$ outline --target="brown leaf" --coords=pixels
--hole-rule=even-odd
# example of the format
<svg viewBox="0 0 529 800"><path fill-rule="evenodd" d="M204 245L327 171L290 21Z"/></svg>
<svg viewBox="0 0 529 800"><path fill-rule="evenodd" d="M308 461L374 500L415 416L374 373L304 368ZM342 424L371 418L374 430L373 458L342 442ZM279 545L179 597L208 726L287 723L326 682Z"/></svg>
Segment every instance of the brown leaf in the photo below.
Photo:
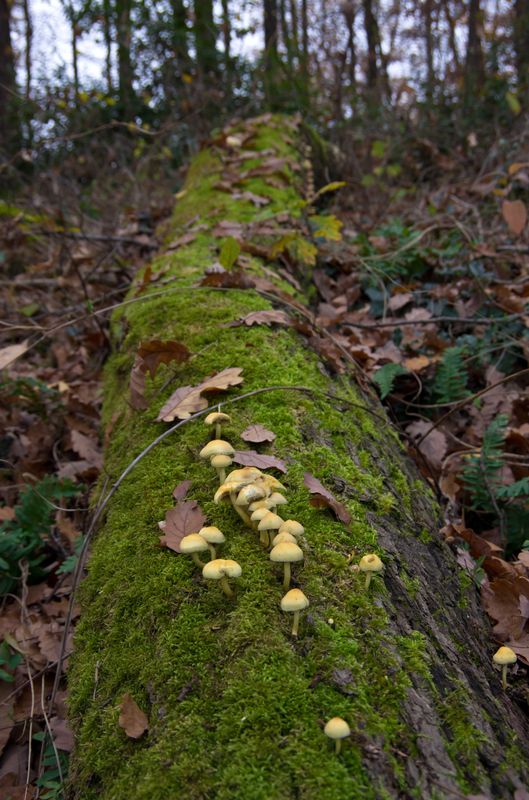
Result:
<svg viewBox="0 0 529 800"><path fill-rule="evenodd" d="M187 360L191 354L187 347L180 342L172 340L165 341L159 340L153 340L140 343L138 351L138 355L142 362L144 371L150 373L151 378L154 378L158 367L162 362L166 364L174 361L181 363Z"/></svg>
<svg viewBox="0 0 529 800"><path fill-rule="evenodd" d="M391 297L388 303L388 308L392 311L397 311L399 310L409 303L413 301L413 294L410 292L402 292L396 294Z"/></svg>
<svg viewBox="0 0 529 800"><path fill-rule="evenodd" d="M55 745L57 749L67 752L72 752L74 745L74 737L66 719L54 716L50 718L50 727L52 732Z"/></svg>
<svg viewBox="0 0 529 800"><path fill-rule="evenodd" d="M245 429L241 434L241 437L244 441L252 443L273 442L277 436L274 433L259 424L254 424Z"/></svg>
<svg viewBox="0 0 529 800"><path fill-rule="evenodd" d="M233 237L237 239L243 238L244 226L241 222L225 220L218 223L212 231L212 235L215 237Z"/></svg>
<svg viewBox="0 0 529 800"><path fill-rule="evenodd" d="M502 204L502 215L509 229L515 236L519 236L522 232L527 222L527 210L523 201L519 200L509 201L511 200L504 200Z"/></svg>
<svg viewBox="0 0 529 800"><path fill-rule="evenodd" d="M283 473L284 473L288 470L284 461L273 456L265 455L260 454L254 451L248 451L236 451L233 457L233 461L243 466L253 466L259 469L269 469L273 468L277 469Z"/></svg>
<svg viewBox="0 0 529 800"><path fill-rule="evenodd" d="M0 509L0 522L13 520L15 517L15 508L8 506L2 506Z"/></svg>
<svg viewBox="0 0 529 800"><path fill-rule="evenodd" d="M339 520L348 525L351 520L351 516L345 506L341 503L323 486L319 480L309 473L305 471L304 476L304 483L313 496L310 501L312 505L318 508L330 508Z"/></svg>
<svg viewBox="0 0 529 800"><path fill-rule="evenodd" d="M204 525L206 518L202 510L194 500L187 500L189 501L179 502L174 508L170 509L166 512L163 530L164 535L160 537L160 545L179 553L181 539L190 534L198 532Z"/></svg>
<svg viewBox="0 0 529 800"><path fill-rule="evenodd" d="M138 706L129 693L125 693L122 698L120 705L120 713L118 721L119 726L124 729L125 733L131 738L136 739L140 738L148 728L148 719L146 715Z"/></svg>
<svg viewBox="0 0 529 800"><path fill-rule="evenodd" d="M2 681L0 684L0 756L3 751L10 737L11 731L14 725L14 721L12 711L13 709L14 697L8 697L12 694L13 688L9 682Z"/></svg>
<svg viewBox="0 0 529 800"><path fill-rule="evenodd" d="M207 379L195 387L189 386L179 387L171 396L159 412L157 420L171 422L176 418L181 419L186 419L198 411L208 407L208 401L201 395L204 393L225 391L232 386L242 383L241 368L228 368Z"/></svg>
<svg viewBox="0 0 529 800"><path fill-rule="evenodd" d="M243 191L245 192L235 193L232 195L233 199L238 200L246 200L252 203L257 207L265 206L271 202L269 198L260 196L255 194L250 191Z"/></svg>
<svg viewBox="0 0 529 800"><path fill-rule="evenodd" d="M252 312L233 323L230 324L233 326L243 325L250 326L260 324L269 325L276 324L288 326L292 325L292 321L286 312L272 309L270 310L257 311Z"/></svg>
<svg viewBox="0 0 529 800"><path fill-rule="evenodd" d="M70 434L71 448L84 460L100 471L103 465L103 457L98 444L95 438L90 437L76 430L71 430Z"/></svg>
<svg viewBox="0 0 529 800"><path fill-rule="evenodd" d="M431 363L431 359L429 357L422 355L414 357L407 358L403 361L403 365L410 371L419 372L427 367Z"/></svg>
<svg viewBox="0 0 529 800"><path fill-rule="evenodd" d="M207 286L225 288L230 288L249 289L255 287L255 282L243 272L240 270L233 270L227 271L223 269L207 272L200 282L200 286Z"/></svg>
<svg viewBox="0 0 529 800"><path fill-rule="evenodd" d="M434 429L421 443L418 448L428 462L434 470L440 470L448 448L448 441L445 434L440 429ZM407 427L406 431L412 439L419 439L432 427L431 423L424 420L418 420Z"/></svg>
<svg viewBox="0 0 529 800"><path fill-rule="evenodd" d="M172 495L175 500L179 502L184 500L192 484L192 480L184 480L177 485L173 491Z"/></svg>
<svg viewBox="0 0 529 800"><path fill-rule="evenodd" d="M5 368L26 352L28 350L29 340L26 340L21 343L8 346L0 349L0 370Z"/></svg>

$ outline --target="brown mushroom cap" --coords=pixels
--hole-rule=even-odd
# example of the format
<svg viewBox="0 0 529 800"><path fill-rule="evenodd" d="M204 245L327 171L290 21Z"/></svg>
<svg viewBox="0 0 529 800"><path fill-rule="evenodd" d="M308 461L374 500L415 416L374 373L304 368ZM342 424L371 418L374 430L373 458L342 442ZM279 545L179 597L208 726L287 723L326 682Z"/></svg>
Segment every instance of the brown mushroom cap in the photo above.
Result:
<svg viewBox="0 0 529 800"><path fill-rule="evenodd" d="M290 563L304 560L303 552L298 545L290 542L283 542L273 547L270 553L270 559L275 562L285 563L286 562Z"/></svg>
<svg viewBox="0 0 529 800"><path fill-rule="evenodd" d="M304 534L304 527L298 522L294 520L286 520L283 524L279 530L280 533L287 532L291 534L296 537Z"/></svg>
<svg viewBox="0 0 529 800"><path fill-rule="evenodd" d="M496 664L501 665L506 665L515 663L517 661L517 657L514 651L510 648L506 646L501 646L494 655L493 660Z"/></svg>
<svg viewBox="0 0 529 800"><path fill-rule="evenodd" d="M346 721L339 717L334 717L327 722L324 728L324 733L330 738L334 740L344 738L350 735L351 731L349 726Z"/></svg>
<svg viewBox="0 0 529 800"><path fill-rule="evenodd" d="M263 516L258 525L258 530L261 531L278 530L281 526L283 522L282 518L272 512L268 511L266 515Z"/></svg>
<svg viewBox="0 0 529 800"><path fill-rule="evenodd" d="M218 423L228 422L231 421L231 417L227 414L223 412L212 412L207 415L204 421L206 425L212 425Z"/></svg>
<svg viewBox="0 0 529 800"><path fill-rule="evenodd" d="M219 488L216 492L214 496L214 502L219 503L223 499L232 493L236 492L236 484L225 481Z"/></svg>
<svg viewBox="0 0 529 800"><path fill-rule="evenodd" d="M204 459L219 455L234 456L235 451L230 443L220 439L215 439L211 441L200 451L199 456Z"/></svg>
<svg viewBox="0 0 529 800"><path fill-rule="evenodd" d="M301 590L297 589L292 589L284 595L281 601L281 609L286 612L291 612L303 610L309 606L309 600Z"/></svg>
<svg viewBox="0 0 529 800"><path fill-rule="evenodd" d="M208 550L208 545L205 539L199 533L196 533L183 537L180 543L180 553L188 554Z"/></svg>

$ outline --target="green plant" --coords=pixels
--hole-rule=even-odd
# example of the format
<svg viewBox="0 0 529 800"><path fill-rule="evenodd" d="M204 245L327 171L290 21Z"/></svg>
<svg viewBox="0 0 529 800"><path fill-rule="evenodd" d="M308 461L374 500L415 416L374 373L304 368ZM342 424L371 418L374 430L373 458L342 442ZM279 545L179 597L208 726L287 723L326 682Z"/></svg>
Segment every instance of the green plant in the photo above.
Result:
<svg viewBox="0 0 529 800"><path fill-rule="evenodd" d="M470 392L467 387L468 375L463 359L466 354L465 348L459 346L447 348L444 352L442 360L437 369L433 386L433 394L436 400L441 403L449 403L461 400L468 396Z"/></svg>
<svg viewBox="0 0 529 800"><path fill-rule="evenodd" d="M402 365L394 363L390 363L381 367L373 376L373 381L379 386L381 399L384 399L392 392L395 380L400 375L408 374L408 371Z"/></svg>
<svg viewBox="0 0 529 800"><path fill-rule="evenodd" d="M14 670L22 660L22 656L18 653L12 651L7 641L4 640L0 645L0 680L10 683L14 681Z"/></svg>
<svg viewBox="0 0 529 800"><path fill-rule="evenodd" d="M44 732L39 732L33 735L34 740L42 743L42 775L37 782L37 786L41 789L40 797L44 800L63 800L64 796L64 780L67 775L69 762L68 755L64 752L56 750L48 734Z"/></svg>
<svg viewBox="0 0 529 800"><path fill-rule="evenodd" d="M75 497L81 491L81 487L68 480L61 481L57 477L48 475L34 486L29 486L21 493L19 503L15 508L14 520L5 521L0 526L0 595L10 592L15 588L20 576L20 562L25 559L29 572L29 581L40 580L44 576L43 563L46 558L46 536L53 519L54 505L65 499Z"/></svg>

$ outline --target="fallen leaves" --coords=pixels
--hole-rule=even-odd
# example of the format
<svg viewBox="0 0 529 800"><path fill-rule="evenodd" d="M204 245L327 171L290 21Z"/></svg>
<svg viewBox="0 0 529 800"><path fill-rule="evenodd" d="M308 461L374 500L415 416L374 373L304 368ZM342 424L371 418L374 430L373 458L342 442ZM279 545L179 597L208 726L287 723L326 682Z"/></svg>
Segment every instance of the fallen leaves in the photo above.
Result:
<svg viewBox="0 0 529 800"><path fill-rule="evenodd" d="M351 516L346 507L335 498L330 491L325 488L320 481L308 472L304 472L304 484L309 490L312 496L310 502L314 507L321 508L327 508L331 509L338 519L347 526L351 520Z"/></svg>
<svg viewBox="0 0 529 800"><path fill-rule="evenodd" d="M277 436L273 432L267 429L263 426L259 424L254 424L247 427L241 434L241 438L245 441L251 443L273 442Z"/></svg>
<svg viewBox="0 0 529 800"><path fill-rule="evenodd" d="M273 456L261 454L254 451L248 451L236 451L232 457L234 462L243 466L252 466L262 470L273 468L277 469L284 474L287 470L286 463L282 460Z"/></svg>
<svg viewBox="0 0 529 800"><path fill-rule="evenodd" d="M202 510L196 501L192 500L186 500L177 503L175 507L170 509L166 512L165 519L159 526L164 535L160 537L160 545L179 553L181 540L189 534L198 532L204 525L206 518Z"/></svg>
<svg viewBox="0 0 529 800"><path fill-rule="evenodd" d="M29 346L29 340L26 340L21 343L8 346L0 349L0 370L5 368L8 366L27 351Z"/></svg>
<svg viewBox="0 0 529 800"><path fill-rule="evenodd" d="M160 365L174 362L181 363L187 360L191 354L185 345L180 342L171 340L166 341L158 340L152 340L140 343L130 378L130 395L132 407L138 410L144 410L148 406L145 396L145 377L148 372L153 379Z"/></svg>
<svg viewBox="0 0 529 800"><path fill-rule="evenodd" d="M157 419L159 421L171 422L175 419L187 419L193 414L208 407L208 401L203 395L207 393L216 393L225 391L234 386L243 383L242 368L228 368L205 380L196 386L186 386L180 387L173 393L160 410Z"/></svg>
<svg viewBox="0 0 529 800"><path fill-rule="evenodd" d="M245 325L249 327L253 325L271 325L275 324L287 326L292 325L292 320L285 311L271 309L269 310L255 311L250 313L231 324L232 327L241 325Z"/></svg>
<svg viewBox="0 0 529 800"><path fill-rule="evenodd" d="M121 727L129 738L138 739L148 730L148 719L145 713L139 707L136 702L129 693L125 693L122 698L121 702L119 706L120 712L118 720L119 727Z"/></svg>
<svg viewBox="0 0 529 800"><path fill-rule="evenodd" d="M520 236L524 229L527 222L527 209L523 201L519 200L509 201L511 200L504 200L502 204L502 215L510 231L516 236Z"/></svg>

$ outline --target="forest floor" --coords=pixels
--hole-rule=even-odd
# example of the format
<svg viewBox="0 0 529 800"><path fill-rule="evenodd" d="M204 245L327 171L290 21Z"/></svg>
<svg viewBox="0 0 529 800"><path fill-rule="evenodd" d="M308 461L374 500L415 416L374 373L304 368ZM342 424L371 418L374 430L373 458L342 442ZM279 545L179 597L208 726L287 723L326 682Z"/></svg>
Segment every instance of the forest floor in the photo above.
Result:
<svg viewBox="0 0 529 800"><path fill-rule="evenodd" d="M461 154L448 156L421 139L408 163L396 158L390 141L374 140L363 150L361 164L351 170L337 150L328 183L308 166L300 176L308 203L304 221L283 220L285 235L266 247L267 223L264 199L254 195L257 225L218 225L219 261L210 280L221 286L244 286L245 253L255 252L280 261L283 278L311 298L298 328L332 373L342 373L353 362L361 380L376 386L413 457L445 509L444 535L469 581L480 591L498 643L508 642L519 657L519 671L529 664L529 537L527 533L529 488L529 244L526 203L529 195L529 140L521 136L491 149L479 167L467 164ZM141 167L104 175L86 156L72 156L61 166L26 178L10 204L0 202L0 263L4 265L0 306L0 416L1 424L0 589L3 600L0 628L0 792L8 786L11 798L44 797L59 797L72 741L65 718L66 685L63 674L51 713L47 707L59 660L66 668L74 622L67 614L75 565L87 528L90 490L103 468L102 451L112 427L100 434L101 372L111 346L108 326L111 310L122 302L134 275L148 264L162 237L163 223L171 211L183 173L153 167L144 151L140 153ZM232 139L222 184L235 200L244 190L239 184L242 137ZM241 324L286 324L280 297L276 309ZM139 292L151 284L163 286L164 276L145 268ZM269 156L268 180L279 180L282 165ZM173 247L190 242L196 233L192 227ZM526 689L519 686L516 698L527 707ZM171 379L171 364L161 365Z"/></svg>

